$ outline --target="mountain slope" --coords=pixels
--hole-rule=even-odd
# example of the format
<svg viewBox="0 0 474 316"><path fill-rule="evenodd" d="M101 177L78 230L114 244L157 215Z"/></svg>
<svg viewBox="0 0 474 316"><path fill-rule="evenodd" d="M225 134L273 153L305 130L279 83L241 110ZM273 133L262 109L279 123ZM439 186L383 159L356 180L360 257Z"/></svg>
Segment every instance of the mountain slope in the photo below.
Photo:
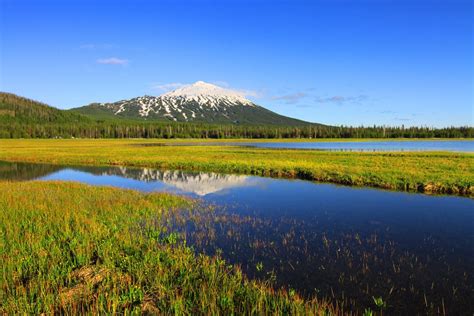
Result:
<svg viewBox="0 0 474 316"><path fill-rule="evenodd" d="M85 122L89 122L90 119L77 113L61 110L36 101L15 95L10 93L0 92L0 123L64 123Z"/></svg>
<svg viewBox="0 0 474 316"><path fill-rule="evenodd" d="M311 124L310 123L280 115L255 104L244 97L238 92L200 81L194 83L156 97L152 96L146 96L110 103L96 103L71 110L76 112L97 118L116 118L146 120L189 122L224 123L245 124L282 125L294 126Z"/></svg>

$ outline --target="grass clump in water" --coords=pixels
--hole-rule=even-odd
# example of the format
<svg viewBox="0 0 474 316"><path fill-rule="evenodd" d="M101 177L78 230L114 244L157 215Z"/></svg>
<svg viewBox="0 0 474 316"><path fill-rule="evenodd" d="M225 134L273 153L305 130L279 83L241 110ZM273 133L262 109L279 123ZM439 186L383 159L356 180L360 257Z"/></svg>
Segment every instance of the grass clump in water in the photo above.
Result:
<svg viewBox="0 0 474 316"><path fill-rule="evenodd" d="M329 304L315 299L304 300L294 293L290 295L282 290L276 291L264 282L248 280L237 267L230 266L218 256L198 255L181 240L181 235L171 231L166 223L174 212L183 212L197 206L196 202L169 194L143 194L133 191L58 182L0 182L0 243L2 267L1 298L0 312L6 314L25 313L29 314L52 313L91 313L95 314L124 312L172 314L322 314L335 311Z"/></svg>

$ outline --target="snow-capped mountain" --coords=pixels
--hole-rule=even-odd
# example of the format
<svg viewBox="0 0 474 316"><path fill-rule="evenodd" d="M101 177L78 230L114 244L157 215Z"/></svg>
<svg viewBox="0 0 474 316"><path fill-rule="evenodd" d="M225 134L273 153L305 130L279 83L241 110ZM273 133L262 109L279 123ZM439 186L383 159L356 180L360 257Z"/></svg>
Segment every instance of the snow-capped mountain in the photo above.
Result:
<svg viewBox="0 0 474 316"><path fill-rule="evenodd" d="M255 106L252 102L244 97L243 94L233 90L227 89L201 81L197 81L196 83L182 87L170 92L163 94L160 98L164 101L171 104L181 100L181 103L192 102L196 102L203 106L217 107L220 106L232 106L240 104L242 105Z"/></svg>
<svg viewBox="0 0 474 316"><path fill-rule="evenodd" d="M282 116L255 104L246 98L243 93L201 81L197 81L193 84L187 85L170 92L165 93L159 96L144 96L112 103L94 103L74 110L83 114L98 117L109 117L148 120L166 120L180 122L236 123L294 125L302 125L306 122Z"/></svg>

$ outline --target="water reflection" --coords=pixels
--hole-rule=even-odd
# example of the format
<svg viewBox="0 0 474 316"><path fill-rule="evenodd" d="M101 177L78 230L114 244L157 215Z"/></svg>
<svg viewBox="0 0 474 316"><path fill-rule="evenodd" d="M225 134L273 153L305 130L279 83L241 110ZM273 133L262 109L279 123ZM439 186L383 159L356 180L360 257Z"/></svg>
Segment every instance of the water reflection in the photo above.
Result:
<svg viewBox="0 0 474 316"><path fill-rule="evenodd" d="M15 180L30 180L38 178L55 172L65 168L61 166L42 164L34 164L24 163L6 162L0 161L0 179Z"/></svg>
<svg viewBox="0 0 474 316"><path fill-rule="evenodd" d="M275 285L294 288L307 295L315 294L336 299L347 308L362 310L366 307L373 307L372 296L380 296L388 301L388 314L443 314L443 308L450 314L472 314L474 297L474 279L472 273L474 262L474 200L466 198L389 192L375 189L352 188L297 180L284 180L236 175L129 168L64 167L40 165L0 163L0 178L72 180L97 185L108 185L145 191L164 191L200 197L205 205L214 205L212 211L206 208L175 214L174 221L165 223L181 233L197 251L212 254L219 252L230 262L241 265L245 273L252 277L273 280Z"/></svg>
<svg viewBox="0 0 474 316"><path fill-rule="evenodd" d="M408 246L402 244L400 232L387 225L374 223L364 227L347 227L339 225L337 220L322 217L309 221L284 216L279 218L245 216L217 209L213 214L205 213L195 214L184 223L181 219L173 229L185 232L188 243L192 244L198 251L210 254L221 253L228 261L240 264L244 272L251 277L274 280L276 285L294 288L307 295L315 294L337 300L349 310L361 310L372 305L372 296L382 296L389 304L388 312L400 314L437 314L444 305L453 315L472 309L473 285L471 252L462 253L448 246L436 234L420 234L419 238L410 237L415 244Z"/></svg>
<svg viewBox="0 0 474 316"><path fill-rule="evenodd" d="M99 168L95 167L74 167L72 168L66 168L42 177L41 180L68 180L85 182L93 184L117 186L122 188L137 189L143 191L162 191L178 193L203 197L210 194L218 194L234 188L255 186L259 184L258 178L240 175L230 175L207 172L164 171L147 168L137 168L117 167L111 168L103 167Z"/></svg>
<svg viewBox="0 0 474 316"><path fill-rule="evenodd" d="M102 171L101 175L114 175L146 182L161 182L182 192L191 193L202 196L232 188L244 186L250 186L256 184L256 181L247 176L239 175L230 175L207 172L194 172L172 171L163 171L155 169L145 168L141 169L122 167L116 168L109 168Z"/></svg>

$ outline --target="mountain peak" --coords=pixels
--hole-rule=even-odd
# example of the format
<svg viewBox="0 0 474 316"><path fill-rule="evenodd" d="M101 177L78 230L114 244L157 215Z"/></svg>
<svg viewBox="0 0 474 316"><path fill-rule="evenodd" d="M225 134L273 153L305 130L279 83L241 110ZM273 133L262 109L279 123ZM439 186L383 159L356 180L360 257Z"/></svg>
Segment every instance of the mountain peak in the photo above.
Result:
<svg viewBox="0 0 474 316"><path fill-rule="evenodd" d="M246 105L250 105L253 103L251 101L245 98L244 93L239 91L225 88L209 83L202 81L198 81L192 84L186 85L177 89L166 93L160 96L164 98L178 98L193 99L199 101L208 100L209 98L216 99L222 99L227 100L233 102L237 102Z"/></svg>
<svg viewBox="0 0 474 316"><path fill-rule="evenodd" d="M152 119L185 122L230 123L235 124L247 123L252 124L281 125L301 125L305 122L279 115L257 105L245 98L245 93L241 91L222 87L202 81L198 81L194 83L182 86L176 90L165 93L159 96L144 96L112 103L93 104L89 106L81 108L81 113L95 113L103 117L109 113L114 116L127 118Z"/></svg>
<svg viewBox="0 0 474 316"><path fill-rule="evenodd" d="M217 86L209 83L207 83L203 81L197 81L191 85L196 86Z"/></svg>

